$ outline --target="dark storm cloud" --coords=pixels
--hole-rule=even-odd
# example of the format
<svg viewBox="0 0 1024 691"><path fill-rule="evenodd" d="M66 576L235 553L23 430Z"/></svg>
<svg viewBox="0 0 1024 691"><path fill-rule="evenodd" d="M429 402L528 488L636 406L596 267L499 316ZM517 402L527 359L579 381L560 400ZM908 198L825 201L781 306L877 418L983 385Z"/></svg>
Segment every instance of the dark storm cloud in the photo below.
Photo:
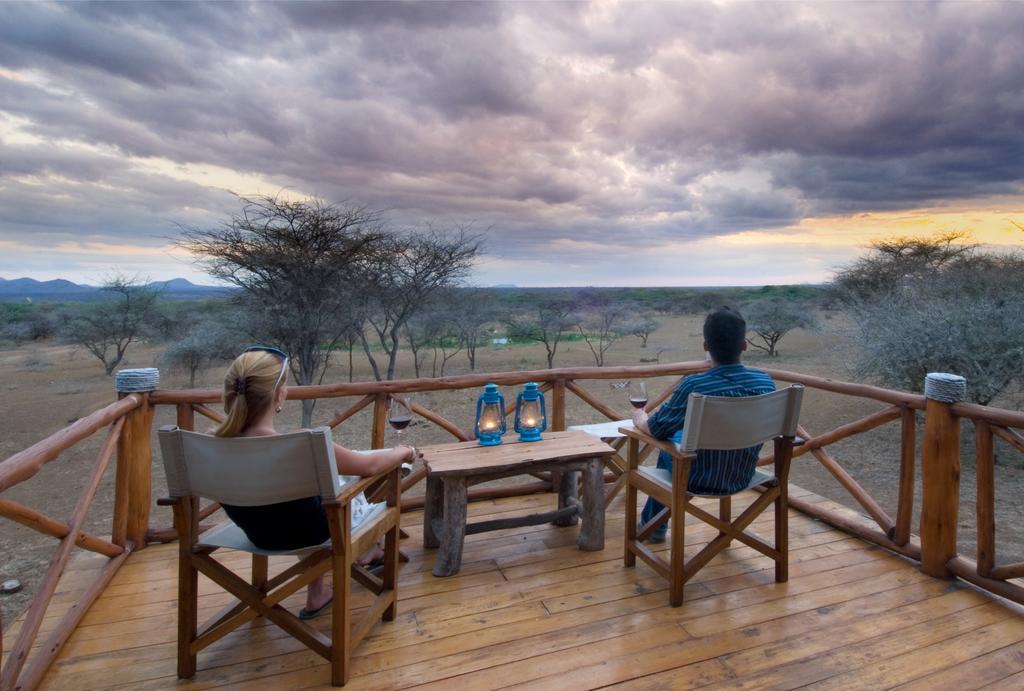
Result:
<svg viewBox="0 0 1024 691"><path fill-rule="evenodd" d="M488 249L499 256L518 256L539 245L570 239L615 242L626 233L637 247L751 229L784 228L807 216L898 209L986 196L1024 193L1024 5L1013 3L732 3L192 3L0 3L0 134L7 133L0 152L0 238L33 226L54 233L157 237L181 219L215 219L231 206L217 182L185 181L161 172L169 165L215 166L264 180L270 193L282 187L389 209L396 224L468 221L495 228Z"/></svg>

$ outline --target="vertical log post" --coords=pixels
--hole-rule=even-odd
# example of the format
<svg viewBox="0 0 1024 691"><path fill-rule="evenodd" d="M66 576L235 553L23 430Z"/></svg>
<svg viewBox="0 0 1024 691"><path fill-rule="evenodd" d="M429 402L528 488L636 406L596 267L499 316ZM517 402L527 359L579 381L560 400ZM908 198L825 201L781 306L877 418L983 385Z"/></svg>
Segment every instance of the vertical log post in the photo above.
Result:
<svg viewBox="0 0 1024 691"><path fill-rule="evenodd" d="M181 430L195 431L195 411L192 405L188 403L179 403L176 407L176 424Z"/></svg>
<svg viewBox="0 0 1024 691"><path fill-rule="evenodd" d="M152 485L151 478L152 456L151 437L154 407L149 400L148 392L155 390L160 373L154 368L134 370L122 370L116 373L115 388L120 399L132 392L143 397L143 404L126 414L124 426L117 445L117 464L115 476L115 503L113 515L112 542L123 546L131 542L136 550L145 547L152 501Z"/></svg>
<svg viewBox="0 0 1024 691"><path fill-rule="evenodd" d="M552 395L551 416L550 430L557 432L566 430L566 412L565 408L566 398L566 384L564 379L558 379L553 382L551 391Z"/></svg>
<svg viewBox="0 0 1024 691"><path fill-rule="evenodd" d="M566 384L564 379L557 379L552 382L551 395L550 430L556 432L565 431L566 427ZM561 471L551 470L551 485L552 491L560 491L563 479ZM577 474L572 472L574 480Z"/></svg>
<svg viewBox="0 0 1024 691"><path fill-rule="evenodd" d="M904 407L901 412L901 448L899 485L896 523L892 539L896 545L903 546L909 543L913 515L916 453L916 411L908 407Z"/></svg>
<svg viewBox="0 0 1024 691"><path fill-rule="evenodd" d="M371 434L371 449L378 449L384 448L386 429L387 425L388 403L388 394L377 394L374 396L373 419Z"/></svg>
<svg viewBox="0 0 1024 691"><path fill-rule="evenodd" d="M993 432L988 422L978 419L975 423L976 447L976 482L977 486L976 509L977 551L977 571L980 576L989 578L995 565L995 528L994 511L995 493Z"/></svg>
<svg viewBox="0 0 1024 691"><path fill-rule="evenodd" d="M960 423L951 410L951 404L964 399L967 381L959 376L940 373L927 374L925 386L926 412L922 456L921 565L922 572L935 577L950 577L947 563L957 555L957 537L960 473Z"/></svg>

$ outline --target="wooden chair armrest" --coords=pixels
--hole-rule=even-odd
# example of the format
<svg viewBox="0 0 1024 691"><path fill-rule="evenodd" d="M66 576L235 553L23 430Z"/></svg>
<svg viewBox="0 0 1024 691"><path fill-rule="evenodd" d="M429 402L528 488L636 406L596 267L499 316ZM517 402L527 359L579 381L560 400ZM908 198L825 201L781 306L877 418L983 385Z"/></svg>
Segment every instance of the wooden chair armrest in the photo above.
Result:
<svg viewBox="0 0 1024 691"><path fill-rule="evenodd" d="M338 495L332 500L324 501L324 505L343 505L348 503L356 496L376 484L385 482L391 475L397 476L393 469L378 474L362 478L355 482L349 483L342 487Z"/></svg>
<svg viewBox="0 0 1024 691"><path fill-rule="evenodd" d="M673 443L669 441L656 439L648 434L634 428L624 428L619 428L619 432L626 436L637 440L667 453L674 458L685 459L689 458L692 459L694 455L683 452Z"/></svg>

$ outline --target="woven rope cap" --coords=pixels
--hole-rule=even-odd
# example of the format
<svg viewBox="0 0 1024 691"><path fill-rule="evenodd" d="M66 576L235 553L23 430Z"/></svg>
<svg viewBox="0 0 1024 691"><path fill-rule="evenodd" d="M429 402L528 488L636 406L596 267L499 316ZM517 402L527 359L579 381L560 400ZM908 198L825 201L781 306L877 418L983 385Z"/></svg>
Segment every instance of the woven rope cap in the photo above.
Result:
<svg viewBox="0 0 1024 691"><path fill-rule="evenodd" d="M115 378L115 390L120 393L139 392L143 392L155 390L159 384L159 370L156 368L141 368L137 369L124 369L117 372Z"/></svg>
<svg viewBox="0 0 1024 691"><path fill-rule="evenodd" d="M966 399L966 379L958 375L946 373L930 373L926 375L925 388L925 394L926 398L946 403L955 403Z"/></svg>

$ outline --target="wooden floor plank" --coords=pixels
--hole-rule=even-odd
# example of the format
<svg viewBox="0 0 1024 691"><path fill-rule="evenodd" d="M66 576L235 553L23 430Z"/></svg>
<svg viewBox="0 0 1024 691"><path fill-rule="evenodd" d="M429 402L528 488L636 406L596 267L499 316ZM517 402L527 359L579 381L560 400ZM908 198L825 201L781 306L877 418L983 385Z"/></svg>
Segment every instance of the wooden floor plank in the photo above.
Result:
<svg viewBox="0 0 1024 691"><path fill-rule="evenodd" d="M948 668L927 675L897 687L901 691L965 691L982 688L1016 674L1024 672L1024 642L1020 642L1002 648Z"/></svg>
<svg viewBox="0 0 1024 691"><path fill-rule="evenodd" d="M422 550L422 512L402 515L409 537L402 546L412 559L401 567L399 614L394 622L377 625L354 653L351 689L419 688L447 690L514 687L559 689L617 685L623 688L789 688L802 685L850 688L963 689L985 686L1024 689L1024 619L1014 610L974 590L924 576L908 562L810 518L791 511L790 581L776 584L771 560L743 545L731 545L688 583L682 608L667 607L667 584L644 564L629 569L622 566L623 502L621 495L608 508L606 550L582 553L574 547L578 529L541 525L477 534L467 538L462 572L451 579L431 576L436 550ZM199 673L191 680L176 679L176 545L154 546L131 556L75 632L42 685L47 689L274 688L296 689L325 686L330 676L326 662L276 627L259 618L218 641L199 656ZM50 631L102 565L104 558L90 555L71 563L42 628ZM551 508L554 496L540 494L470 504L471 520L519 515ZM201 578L200 616L215 612L231 599ZM718 533L688 516L687 552L693 554ZM226 553L222 561L246 574L248 555ZM769 511L751 526L759 534L770 535L774 525ZM356 587L355 605L368 606L371 595ZM284 601L289 609L302 606L302 592ZM288 567L293 560L272 560L271 572ZM325 633L329 628L329 616L314 622ZM794 487L810 501L829 502ZM5 642L17 631L18 623L5 632ZM717 502L701 500L711 511Z"/></svg>

